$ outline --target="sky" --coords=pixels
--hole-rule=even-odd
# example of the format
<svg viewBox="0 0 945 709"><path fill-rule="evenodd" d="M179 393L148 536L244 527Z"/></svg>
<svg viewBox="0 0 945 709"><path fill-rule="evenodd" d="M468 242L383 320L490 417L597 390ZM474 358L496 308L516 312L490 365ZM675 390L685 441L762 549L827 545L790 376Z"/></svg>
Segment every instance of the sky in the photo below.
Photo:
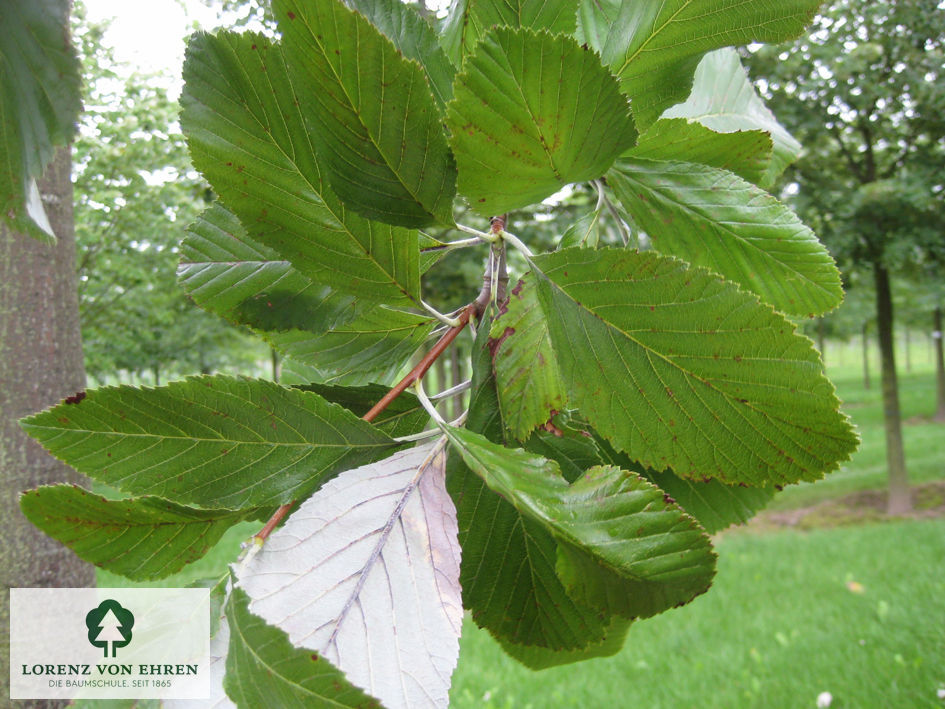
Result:
<svg viewBox="0 0 945 709"><path fill-rule="evenodd" d="M209 30L217 24L216 12L197 0L151 0L132 2L128 0L85 0L89 18L94 22L115 18L106 36L106 42L114 47L117 59L140 71L161 74L167 78L168 86L179 90L181 66L183 62L185 44L184 39L198 26Z"/></svg>

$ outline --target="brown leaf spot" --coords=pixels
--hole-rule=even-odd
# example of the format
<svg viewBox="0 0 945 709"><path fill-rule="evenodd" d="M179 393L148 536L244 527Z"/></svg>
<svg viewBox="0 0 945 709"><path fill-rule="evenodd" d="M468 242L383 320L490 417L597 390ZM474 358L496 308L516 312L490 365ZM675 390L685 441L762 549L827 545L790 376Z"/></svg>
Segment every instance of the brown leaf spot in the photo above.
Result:
<svg viewBox="0 0 945 709"><path fill-rule="evenodd" d="M78 391L75 395L67 397L64 401L65 404L79 404L87 395L85 391Z"/></svg>
<svg viewBox="0 0 945 709"><path fill-rule="evenodd" d="M499 348L508 337L515 333L515 329L507 326L499 338L491 338L487 341L487 345L493 358L494 359Z"/></svg>

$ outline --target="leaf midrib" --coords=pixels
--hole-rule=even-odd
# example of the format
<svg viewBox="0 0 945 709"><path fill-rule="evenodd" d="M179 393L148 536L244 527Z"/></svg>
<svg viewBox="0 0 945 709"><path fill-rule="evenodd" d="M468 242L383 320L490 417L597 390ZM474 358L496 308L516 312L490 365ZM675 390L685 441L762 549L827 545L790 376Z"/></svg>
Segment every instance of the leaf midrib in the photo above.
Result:
<svg viewBox="0 0 945 709"><path fill-rule="evenodd" d="M596 546L591 546L575 537L567 528L556 523L553 518L549 516L542 502L524 492L512 498L517 501L529 500L531 504L525 506L533 512L532 517L548 530L556 540L561 537L563 541L586 554L596 562L618 576L629 578L639 583L651 583L648 579L631 574L627 569L615 566L609 560L598 553ZM461 442L450 436L451 440L455 441L485 469L492 467ZM564 483L562 490L571 489L564 479L556 462L545 459L558 473L558 479ZM561 504L562 512L567 506L566 499L556 495L554 499ZM523 514L516 503L509 500L520 514Z"/></svg>
<svg viewBox="0 0 945 709"><path fill-rule="evenodd" d="M384 149L383 151L362 116L360 109L356 109L350 93L330 60L323 44L318 39L318 35L305 19L305 25L315 45L317 45L337 84L341 89L350 109L356 116L360 125L369 139L371 144L383 158L386 166L397 177L397 182L414 200L428 216L438 221L437 217L430 211L418 197L416 192L404 182L399 172L394 168L391 160ZM398 51L389 38L378 32L382 44L386 41L397 53ZM414 81L410 80L408 99L405 103L405 108L411 106L409 96L412 95ZM355 16L354 23L355 34L360 38L361 31L358 25L358 18ZM387 63L382 49L380 53L382 67L382 71L386 70ZM405 63L413 62L422 70L422 66L418 61L404 58ZM383 87L382 95L379 101L383 101ZM352 14L360 15L354 11Z"/></svg>
<svg viewBox="0 0 945 709"><path fill-rule="evenodd" d="M754 241L771 242L770 237L753 240L741 235L725 222L719 221L705 214L696 207L673 198L671 191L663 190L658 182L652 185L642 183L633 177L633 170L621 173L646 190L656 193L665 201L675 206L679 211L715 226L718 230L734 239L739 244L748 247L758 254L763 261L777 265L797 276L807 283L832 299L836 299L836 295L820 282L814 280L788 263L775 257L767 250L758 245ZM788 224L778 225L786 228L797 227L793 231L795 236L785 238L789 243L806 244L808 240L795 238L797 232L810 231L798 220L795 225ZM659 165L662 161L637 158L641 162ZM818 266L823 266L827 262L819 258L816 262ZM766 209L770 206L770 202L763 205ZM692 191L692 187L684 187L688 191ZM761 194L759 189L759 196L767 196L767 193ZM717 205L709 206L724 207L729 205ZM667 161L670 165L679 163ZM753 226L750 222L744 226ZM797 252L789 252L796 256Z"/></svg>
<svg viewBox="0 0 945 709"><path fill-rule="evenodd" d="M626 57L620 68L614 73L619 76L623 74L629 64L638 56L644 52L646 48L666 27L670 25L681 12L688 7L692 0L685 0L678 9L647 37L636 50Z"/></svg>
<svg viewBox="0 0 945 709"><path fill-rule="evenodd" d="M81 428L67 428L34 424L23 424L24 429L39 431L53 431L61 434L74 433L84 434L90 436L113 436L167 440L184 440L199 443L230 443L236 445L261 445L273 447L291 447L320 449L321 448L343 448L355 446L361 448L378 448L394 446L397 442L384 442L364 443L354 442L325 444L307 441L295 442L274 442L263 439L259 440L247 440L228 438L208 438L202 437L161 435L145 433L127 433L116 431L103 431Z"/></svg>
<svg viewBox="0 0 945 709"><path fill-rule="evenodd" d="M239 635L244 649L254 658L258 665L266 668L268 676L278 678L286 684L307 695L321 700L325 705L339 707L343 709L350 709L350 705L337 702L332 697L311 690L284 675L272 664L263 659L256 651L244 634L238 619L239 608L230 620L232 628ZM337 667L331 666L340 673ZM246 613L252 613L247 608Z"/></svg>
<svg viewBox="0 0 945 709"><path fill-rule="evenodd" d="M268 138L263 140L278 151L292 168L294 172L314 194L318 196L320 204L341 228L341 230L355 246L361 250L364 259L369 261L382 273L386 276L389 282L413 302L415 298L400 284L395 275L389 272L368 250L354 232L350 230L344 216L339 214L322 196L323 189L318 189L300 169L294 157L289 155L274 138L254 111L246 109L246 113ZM256 88L247 71L243 61L233 44L227 43L227 47L236 60L236 64L255 93ZM245 152L253 159L260 158L247 149L234 144L230 140L226 141L232 148ZM191 94L192 98L205 108L218 115L216 111L198 97ZM316 154L308 133L303 131L305 135L305 141L311 153ZM298 97L286 67L286 75L292 95ZM231 102L231 97L221 92L216 92L224 101ZM283 118L283 123L287 135L291 135L296 131L291 131ZM295 111L297 119L304 124L296 106ZM205 85L215 90L209 81L201 80ZM265 102L259 99L259 105L266 111ZM233 123L234 130L241 130L237 124ZM268 72L264 72L273 89ZM281 51L283 63L286 56ZM204 67L210 68L205 61ZM270 45L271 50L277 46ZM250 134L250 138L258 138Z"/></svg>
<svg viewBox="0 0 945 709"><path fill-rule="evenodd" d="M639 340L631 336L631 334L610 321L605 321L592 310L586 307L575 299L553 280L539 270L549 283L571 301L580 310L589 314L596 319L601 319L606 325L622 335L639 347L649 356L654 355L672 368L678 371L685 377L694 379L710 387L722 396L734 407L735 402L739 403L765 418L782 422L794 426L791 422L763 411L758 410L751 402L745 403L733 395L720 388L713 386L710 381L701 377L697 374L681 366L665 355L649 347Z"/></svg>

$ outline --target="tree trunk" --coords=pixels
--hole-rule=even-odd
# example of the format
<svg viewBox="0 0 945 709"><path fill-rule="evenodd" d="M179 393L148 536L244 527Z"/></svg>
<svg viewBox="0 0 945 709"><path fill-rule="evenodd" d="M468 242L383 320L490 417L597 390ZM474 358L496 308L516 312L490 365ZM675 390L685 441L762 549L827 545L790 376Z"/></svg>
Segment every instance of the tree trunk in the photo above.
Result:
<svg viewBox="0 0 945 709"><path fill-rule="evenodd" d="M943 323L942 306L935 307L933 318L933 331L932 338L936 364L936 375L937 407L934 420L938 422L945 422L945 356L943 356Z"/></svg>
<svg viewBox="0 0 945 709"><path fill-rule="evenodd" d="M271 365L271 373L272 381L278 383L281 372L281 359L278 351L274 347L270 347Z"/></svg>
<svg viewBox="0 0 945 709"><path fill-rule="evenodd" d="M0 574L4 587L0 604L0 667L9 667L9 587L87 587L95 585L94 569L65 547L35 529L20 512L18 498L21 491L52 482L82 483L83 478L48 454L22 432L17 422L20 418L50 406L85 388L85 378L80 336L76 276L70 150L59 150L39 188L58 242L54 247L0 227L0 472L3 476L0 488L0 519L3 525L3 541L0 545ZM9 697L9 673L0 671L0 702ZM19 704L17 706L49 706L45 701Z"/></svg>
<svg viewBox="0 0 945 709"><path fill-rule="evenodd" d="M867 320L863 322L862 329L862 356L863 364L864 388L867 390L871 389L870 371L869 362L868 322Z"/></svg>
<svg viewBox="0 0 945 709"><path fill-rule="evenodd" d="M434 364L434 369L436 381L435 386L437 391L442 391L449 388L446 361L446 357L439 357Z"/></svg>
<svg viewBox="0 0 945 709"><path fill-rule="evenodd" d="M905 366L906 372L912 372L911 357L911 347L910 330L907 326L904 330L904 344Z"/></svg>
<svg viewBox="0 0 945 709"><path fill-rule="evenodd" d="M889 494L887 512L891 515L898 515L910 512L912 508L911 495L905 462L894 348L893 308L888 271L882 265L874 264L874 274L876 289L877 329L880 353L883 406L886 444L886 454L889 478Z"/></svg>
<svg viewBox="0 0 945 709"><path fill-rule="evenodd" d="M160 386L160 369L158 364L153 364L151 368L153 377L153 384L155 387Z"/></svg>
<svg viewBox="0 0 945 709"><path fill-rule="evenodd" d="M450 388L463 383L459 350L459 346L453 346L450 350L450 355L451 377ZM451 398L450 404L451 408L451 420L456 419L462 411L462 396L458 395Z"/></svg>

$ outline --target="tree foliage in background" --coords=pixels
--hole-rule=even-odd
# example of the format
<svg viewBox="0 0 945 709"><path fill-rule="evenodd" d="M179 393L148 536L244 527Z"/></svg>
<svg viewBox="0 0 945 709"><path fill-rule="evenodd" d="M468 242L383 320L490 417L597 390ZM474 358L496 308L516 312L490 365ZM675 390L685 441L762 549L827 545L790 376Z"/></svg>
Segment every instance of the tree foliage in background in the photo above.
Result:
<svg viewBox="0 0 945 709"><path fill-rule="evenodd" d="M767 99L788 128L805 143L806 152L789 175L800 187L795 201L802 216L815 227L846 271L861 270L873 277L877 330L880 346L890 485L889 512L898 514L912 508L903 449L893 345L893 308L891 274L941 282L940 268L945 262L945 187L942 167L945 162L945 86L942 67L945 54L945 10L934 0L883 1L866 4L840 0L823 9L809 35L795 44L761 48L749 61Z"/></svg>
<svg viewBox="0 0 945 709"><path fill-rule="evenodd" d="M181 123L193 161L219 198L187 228L179 273L184 290L203 308L255 330L297 363L298 386L227 376L196 377L155 388L107 387L23 420L23 427L55 456L128 495L122 501L96 498L62 485L27 492L21 506L38 526L101 566L140 580L161 578L204 553L224 529L242 519L269 519L235 569L214 648L216 667L226 664L212 701L222 705L446 706L464 608L518 660L535 669L616 653L634 622L687 603L709 588L716 566L709 533L748 519L784 485L818 479L847 459L858 443L815 349L787 318L831 311L842 299L839 272L815 235L765 189L797 149L755 95L729 44L797 38L817 9L814 0L616 4L552 2L506 9L472 0L454 2L438 34L414 10L395 1L276 0L272 5L281 40L256 33L197 33L187 49ZM593 196L582 216L552 243L512 233L506 213L525 210L574 183ZM447 422L437 408L457 391L427 393L424 374L467 328L475 329L469 410ZM458 310L441 314L429 302L439 260L454 251L485 270Z"/></svg>
<svg viewBox="0 0 945 709"><path fill-rule="evenodd" d="M75 145L76 224L80 305L84 353L88 372L99 381L111 381L122 371L141 376L146 371L157 384L162 372L208 372L248 360L246 340L236 328L193 307L176 282L175 271L185 227L212 201L212 193L191 166L184 139L177 125L178 107L155 77L125 72L101 41L105 27L88 23L81 2L74 13L74 27L86 78L85 107Z"/></svg>

